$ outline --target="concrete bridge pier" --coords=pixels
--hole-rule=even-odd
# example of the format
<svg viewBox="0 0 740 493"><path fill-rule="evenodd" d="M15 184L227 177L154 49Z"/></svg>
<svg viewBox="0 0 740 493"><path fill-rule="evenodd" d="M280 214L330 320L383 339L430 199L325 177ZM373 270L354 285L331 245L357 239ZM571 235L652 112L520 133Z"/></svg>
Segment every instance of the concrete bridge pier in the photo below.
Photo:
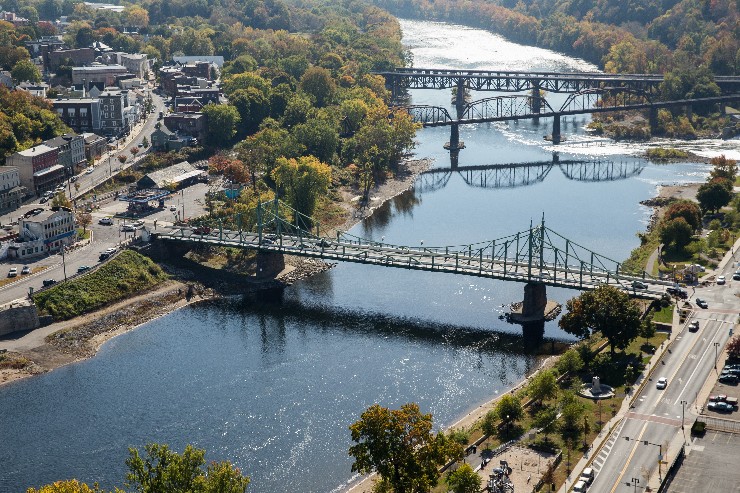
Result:
<svg viewBox="0 0 740 493"><path fill-rule="evenodd" d="M532 80L532 90L531 94L532 96L532 100L531 109L532 113L536 114L540 113L542 107L542 103L541 84L540 80ZM534 117L533 120L534 124L539 122L539 117Z"/></svg>
<svg viewBox="0 0 740 493"><path fill-rule="evenodd" d="M550 139L554 145L560 144L562 139L561 136L561 118L560 114L556 113L553 117L553 121L551 137Z"/></svg>
<svg viewBox="0 0 740 493"><path fill-rule="evenodd" d="M465 82L462 78L458 80L456 90L455 106L458 120L462 118L465 107Z"/></svg>
<svg viewBox="0 0 740 493"><path fill-rule="evenodd" d="M652 106L649 111L649 123L651 134L656 134L658 130L658 108Z"/></svg>
<svg viewBox="0 0 740 493"><path fill-rule="evenodd" d="M256 271L256 275L258 279L273 279L285 269L285 263L283 253L261 251L257 254Z"/></svg>
<svg viewBox="0 0 740 493"><path fill-rule="evenodd" d="M520 303L513 303L507 317L510 322L522 324L553 319L560 313L561 306L556 302L547 300L546 289L546 284L539 282L528 282L524 288L524 300Z"/></svg>
<svg viewBox="0 0 740 493"><path fill-rule="evenodd" d="M460 150L465 148L465 143L459 139L459 124L451 124L450 127L450 138L449 142L445 143L443 147L451 152L451 159L453 152L456 160Z"/></svg>

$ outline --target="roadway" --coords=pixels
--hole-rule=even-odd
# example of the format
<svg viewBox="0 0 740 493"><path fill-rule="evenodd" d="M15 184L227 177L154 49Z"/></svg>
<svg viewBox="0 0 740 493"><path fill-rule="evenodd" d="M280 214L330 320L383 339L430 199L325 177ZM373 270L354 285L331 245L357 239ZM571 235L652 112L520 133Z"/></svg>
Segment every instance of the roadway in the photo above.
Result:
<svg viewBox="0 0 740 493"><path fill-rule="evenodd" d="M648 381L623 414L621 421L608 437L591 463L597 476L588 491L593 493L643 490L647 484L656 487L665 474L666 467L675 457L684 441L688 442L690 437L689 429L707 397L700 393L708 379L714 378L717 358L730 336L730 332L737 320L740 301L735 295L739 282L734 289L731 282L725 285L714 285L704 288L697 288L692 298L701 297L708 302L708 309L695 308L693 314L673 337L661 358L654 359L655 368L648 368ZM735 268L731 256L716 273L731 279ZM699 332L688 332L688 323L693 320L701 322ZM657 380L662 377L668 380L667 388L657 389ZM662 452L664 463L659 469L658 458ZM682 426L685 417L686 429Z"/></svg>

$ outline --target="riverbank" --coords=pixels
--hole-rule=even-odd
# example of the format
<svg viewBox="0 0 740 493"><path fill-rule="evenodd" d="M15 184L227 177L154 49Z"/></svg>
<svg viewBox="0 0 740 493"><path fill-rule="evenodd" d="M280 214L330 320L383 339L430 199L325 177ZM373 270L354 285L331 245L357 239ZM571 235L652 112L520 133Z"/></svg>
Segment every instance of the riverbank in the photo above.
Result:
<svg viewBox="0 0 740 493"><path fill-rule="evenodd" d="M94 356L104 343L113 338L185 306L220 296L219 290L200 285L191 273L174 272L176 280L169 281L152 290L67 321L55 323L18 336L12 335L0 341L0 351L5 350L0 356L0 386L25 378L41 374ZM377 207L412 187L416 176L431 167L431 159L405 160L397 176L372 188L370 204L358 208L357 191L350 188L340 190L343 208L348 211L348 218L336 229L349 230L361 220L371 215ZM254 284L251 289L281 285L288 285L326 270L333 265L313 259L286 257L286 269L278 275L273 283ZM195 294L189 300L186 296L191 285Z"/></svg>

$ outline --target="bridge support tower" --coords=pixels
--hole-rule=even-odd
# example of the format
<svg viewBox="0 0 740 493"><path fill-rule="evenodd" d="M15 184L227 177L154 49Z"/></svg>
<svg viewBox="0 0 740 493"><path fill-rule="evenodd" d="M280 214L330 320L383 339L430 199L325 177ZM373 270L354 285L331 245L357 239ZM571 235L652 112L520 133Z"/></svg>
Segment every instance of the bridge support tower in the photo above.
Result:
<svg viewBox="0 0 740 493"><path fill-rule="evenodd" d="M532 104L531 109L532 113L536 114L541 112L542 106L542 101L541 84L540 80L532 80ZM539 117L534 117L533 120L534 124L539 122Z"/></svg>
<svg viewBox="0 0 740 493"><path fill-rule="evenodd" d="M257 270L256 275L258 279L269 279L274 278L285 269L285 263L283 254L274 252L268 252L262 251L257 254Z"/></svg>
<svg viewBox="0 0 740 493"><path fill-rule="evenodd" d="M550 136L545 138L551 141L554 145L560 144L562 140L561 131L561 117L559 113L555 113L553 117L552 132Z"/></svg>

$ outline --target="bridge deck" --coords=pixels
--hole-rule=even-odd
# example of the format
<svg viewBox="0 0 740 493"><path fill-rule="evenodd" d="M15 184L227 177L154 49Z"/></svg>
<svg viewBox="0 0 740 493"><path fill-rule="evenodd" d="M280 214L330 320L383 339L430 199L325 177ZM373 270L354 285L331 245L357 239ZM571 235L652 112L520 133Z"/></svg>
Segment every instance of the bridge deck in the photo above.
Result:
<svg viewBox="0 0 740 493"><path fill-rule="evenodd" d="M485 254L471 255L464 251L452 251L449 247L435 248L416 248L365 241L331 240L324 238L283 235L277 236L271 235L263 236L261 244L258 235L252 232L214 231L207 235L195 234L191 228L174 228L168 233L158 233L154 235L161 239L242 248L329 260L343 261L417 270L451 273L519 282L535 282L553 286L582 290L590 290L604 284L613 285L639 298L658 299L665 293L665 287L674 284L669 281L630 276L591 268L586 270L573 266L563 267L551 264L533 265L520 257L519 261L509 258L494 258ZM636 281L644 283L648 289L635 289L632 284Z"/></svg>

